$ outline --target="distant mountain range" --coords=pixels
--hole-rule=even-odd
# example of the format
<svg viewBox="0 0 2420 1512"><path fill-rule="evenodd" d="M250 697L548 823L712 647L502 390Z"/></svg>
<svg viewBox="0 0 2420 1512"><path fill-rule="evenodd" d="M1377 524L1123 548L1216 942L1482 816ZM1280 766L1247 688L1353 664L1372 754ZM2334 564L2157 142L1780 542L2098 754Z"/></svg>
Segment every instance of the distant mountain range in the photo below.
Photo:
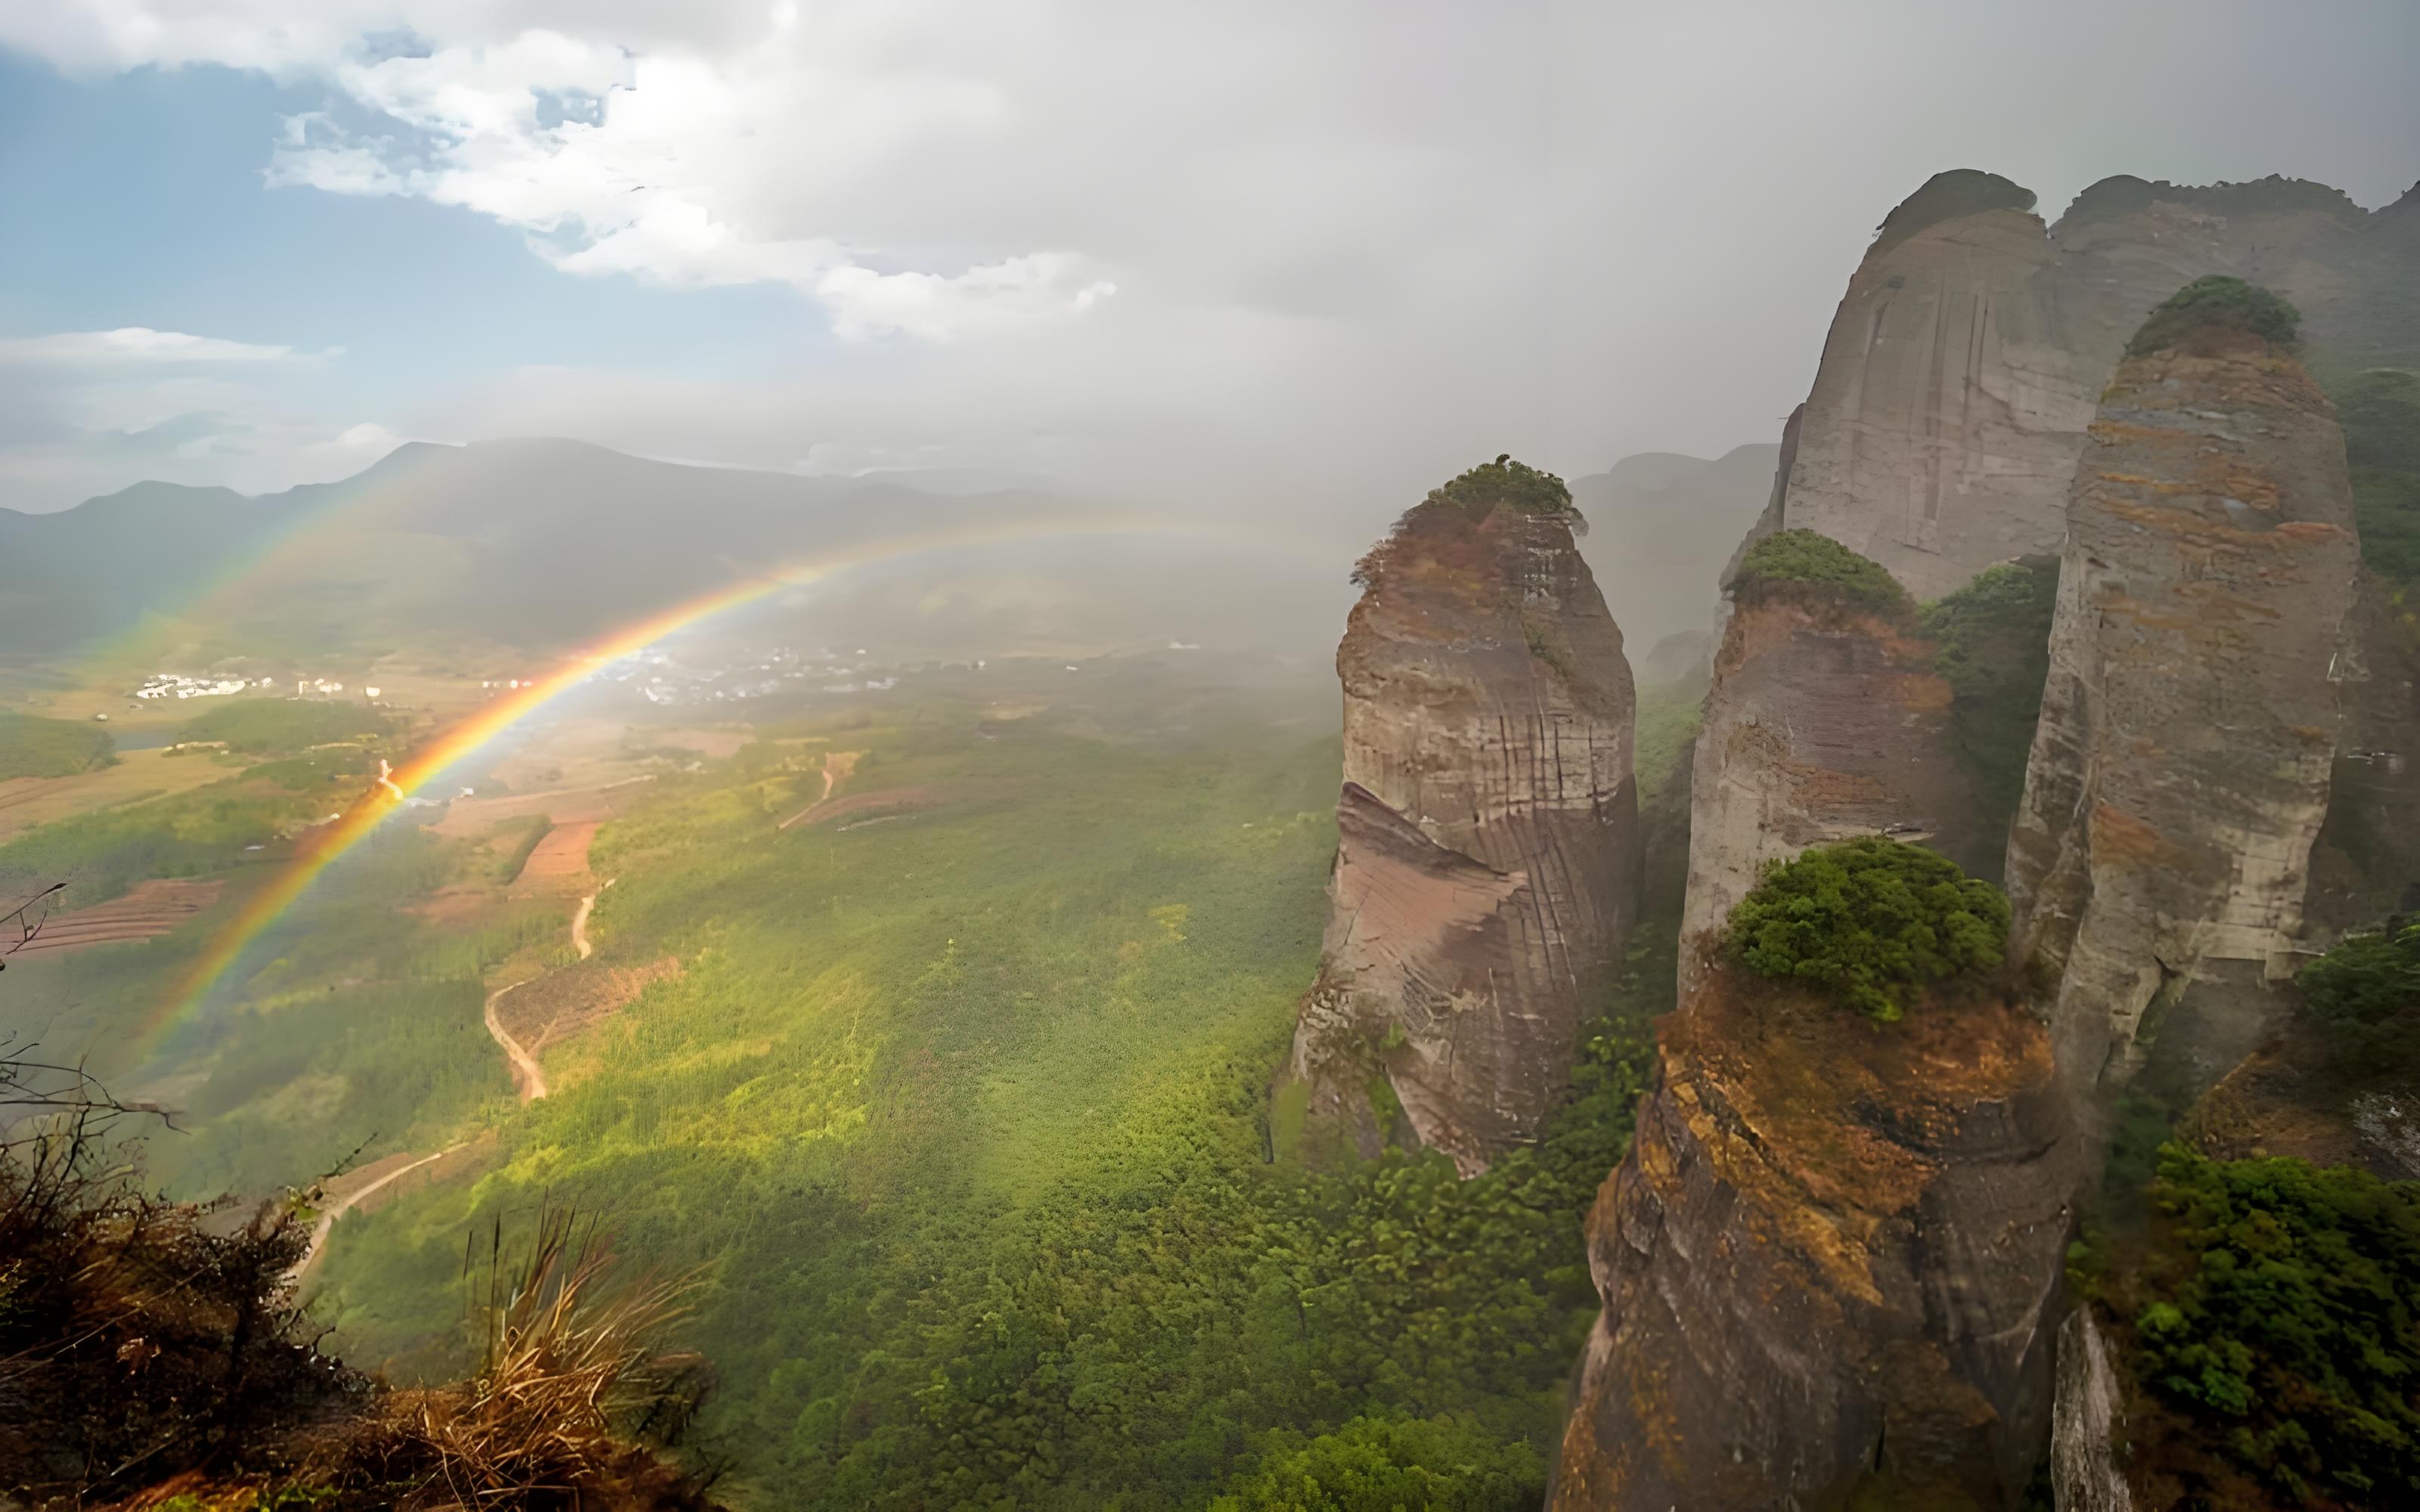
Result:
<svg viewBox="0 0 2420 1512"><path fill-rule="evenodd" d="M52 515L0 511L0 641L15 658L42 658L132 644L188 662L229 656L497 646L537 652L573 646L643 615L852 543L1034 526L1034 541L986 548L981 570L943 551L914 575L904 602L900 574L873 570L817 589L819 606L846 607L848 633L907 638L937 653L1023 640L1031 649L1166 638L1312 637L1312 620L1343 595L1342 563L1301 561L1233 542L1174 552L1168 542L1080 540L1051 534L1048 522L1118 511L1029 488L985 488L986 480L951 474L824 478L653 462L576 441L526 440L453 446L409 443L353 478L252 498L222 489L147 482ZM1271 602L1256 614L1235 602L1238 575L1249 572Z"/></svg>
<svg viewBox="0 0 2420 1512"><path fill-rule="evenodd" d="M52 514L0 510L0 656L17 663L102 656L190 669L226 657L564 650L648 613L855 542L999 531L1010 539L854 572L818 586L804 603L801 634L879 640L894 654L948 656L1060 651L1177 640L1326 657L1342 623L1353 548L1245 530L1118 538L1071 534L1056 522L1121 511L1001 479L947 473L826 478L649 461L578 441L519 439L454 446L410 442L352 478L260 496L151 481ZM1715 571L1769 491L1776 447L1744 446L1714 461L1652 453L1574 482L1575 498L1597 530L1587 548L1637 660L1661 637L1711 622Z"/></svg>

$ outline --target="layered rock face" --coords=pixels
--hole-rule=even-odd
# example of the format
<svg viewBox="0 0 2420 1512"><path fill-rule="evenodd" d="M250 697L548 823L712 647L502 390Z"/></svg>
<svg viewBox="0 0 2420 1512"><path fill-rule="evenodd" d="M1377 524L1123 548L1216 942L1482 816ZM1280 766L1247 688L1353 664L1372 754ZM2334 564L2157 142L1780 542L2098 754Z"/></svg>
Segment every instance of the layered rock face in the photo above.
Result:
<svg viewBox="0 0 2420 1512"><path fill-rule="evenodd" d="M1871 1503L1954 1509L2011 1507L2049 1411L2052 1341L2073 1178L2066 1116L2041 1025L2018 1006L1925 1004L1900 1024L1880 1025L1714 965L1663 1026L1659 1077L1641 1109L1631 1154L1601 1193L1587 1223L1591 1266L1606 1304L1588 1346L1549 1502L1552 1508L1827 1512L1885 1489L1916 1500Z"/></svg>
<svg viewBox="0 0 2420 1512"><path fill-rule="evenodd" d="M1618 961L1637 907L1640 845L1632 763L1634 696L1621 635L1575 546L1569 514L1437 503L1432 496L1362 565L1366 586L1337 655L1344 697L1344 779L1330 915L1319 979L1301 1008L1292 1071L1311 1088L1312 1113L1340 1120L1373 1150L1383 1117L1370 1103L1370 1077L1383 1075L1417 1137L1474 1173L1508 1148L1531 1140L1565 1088L1581 1015Z"/></svg>
<svg viewBox="0 0 2420 1512"><path fill-rule="evenodd" d="M2065 486L2098 385L2057 297L2056 255L2026 192L1991 175L1941 175L1899 208L1854 277L1830 332L1783 486L1778 528L1814 529L1885 565L1920 598L1938 597L1996 561L2057 549Z"/></svg>
<svg viewBox="0 0 2420 1512"><path fill-rule="evenodd" d="M2100 393L2133 333L2155 306L2196 277L2225 273L2269 286L2302 308L2312 360L2331 372L2420 363L2420 202L2412 195L2373 215L2326 186L2282 179L2199 188L2117 177L2091 186L2047 232L2029 192L1994 176L1962 171L1937 176L1894 211L1852 280L1833 325L1766 529L1813 528L1886 566L1919 598L1940 597L1998 561L2059 549L2068 492Z"/></svg>
<svg viewBox="0 0 2420 1512"><path fill-rule="evenodd" d="M1694 757L1688 887L1682 927L1684 943L1719 929L1770 860L1788 858L1814 844L1884 832L1920 841L1974 870L1979 849L1996 848L1997 837L1981 834L1976 795L1954 755L1950 687L1932 671L1931 648L1887 616L1841 609L1786 593L1756 593L1734 609L1727 625Z"/></svg>
<svg viewBox="0 0 2420 1512"><path fill-rule="evenodd" d="M2248 332L2218 328L2123 363L2104 398L2071 496L2048 687L2009 856L2019 946L2057 981L2051 1011L2061 1072L2085 1107L2102 1103L2160 1050L2164 1090L2183 1099L2211 1085L2257 1044L2283 1006L2271 986L2299 965L2309 857L2328 803L2338 721L2337 669L2355 591L2356 551L2341 437L2328 402L2292 355Z"/></svg>

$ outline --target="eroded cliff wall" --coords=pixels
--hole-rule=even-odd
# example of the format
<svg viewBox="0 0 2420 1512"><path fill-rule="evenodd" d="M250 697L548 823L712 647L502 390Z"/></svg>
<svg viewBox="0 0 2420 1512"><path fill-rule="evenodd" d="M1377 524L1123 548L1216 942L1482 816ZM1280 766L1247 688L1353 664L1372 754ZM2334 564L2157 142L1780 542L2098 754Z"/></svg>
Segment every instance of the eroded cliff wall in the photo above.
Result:
<svg viewBox="0 0 2420 1512"><path fill-rule="evenodd" d="M1466 1174L1532 1137L1564 1091L1580 1021L1618 962L1637 907L1640 847L1633 761L1634 692L1620 632L1575 548L1568 511L1525 509L1476 492L1418 507L1362 565L1365 587L1337 655L1344 704L1344 779L1330 917L1319 979L1301 1008L1292 1071L1310 1089L1312 1115L1351 1130L1365 1150L1374 1148L1388 1110L1372 1104L1373 1078L1382 1077L1420 1143L1448 1152Z"/></svg>
<svg viewBox="0 0 2420 1512"><path fill-rule="evenodd" d="M1886 566L1919 598L1940 597L1995 563L2060 548L2068 493L2100 393L2132 335L2154 307L2198 276L2225 273L2271 287L2302 309L2311 361L2326 374L2420 363L2420 205L2413 196L2373 214L2325 185L2281 179L2196 188L2120 177L2095 183L2048 229L2033 211L2034 194L1996 176L1962 170L1937 176L1893 211L1853 278L1832 326L1785 473L1775 528L1813 528Z"/></svg>
<svg viewBox="0 0 2420 1512"><path fill-rule="evenodd" d="M2300 964L2310 853L2326 811L2338 730L2337 668L2353 603L2357 553L2341 436L2327 400L2291 352L2254 333L2222 327L2125 362L2103 397L2071 495L2048 686L2009 853L2018 949L2057 982L2050 1011L2061 1070L2084 1105L2101 1105L2160 1050L2168 1092L2181 1099L2209 1087L2251 1051L2283 1007L2273 986Z"/></svg>
<svg viewBox="0 0 2420 1512"><path fill-rule="evenodd" d="M1998 837L1982 833L1976 793L1955 756L1949 685L1933 670L1931 650L1900 618L1826 604L1817 595L1769 590L1748 594L1729 619L1694 755L1688 883L1683 923L1683 941L1697 942L1719 929L1770 860L1790 858L1813 844L1884 832L1924 843L1974 870L1981 851L1997 848Z"/></svg>
<svg viewBox="0 0 2420 1512"><path fill-rule="evenodd" d="M1549 1503L1552 1508L1828 1512L1883 1487L1911 1500L1872 1503L1953 1509L2010 1507L2050 1410L2049 1374L2071 1180L2065 1113L2043 1027L2020 1006L1930 1004L1887 1026L1711 964L1660 1035L1660 1067L1626 1161L1602 1191L1587 1223L1591 1266L1606 1304L1588 1345Z"/></svg>

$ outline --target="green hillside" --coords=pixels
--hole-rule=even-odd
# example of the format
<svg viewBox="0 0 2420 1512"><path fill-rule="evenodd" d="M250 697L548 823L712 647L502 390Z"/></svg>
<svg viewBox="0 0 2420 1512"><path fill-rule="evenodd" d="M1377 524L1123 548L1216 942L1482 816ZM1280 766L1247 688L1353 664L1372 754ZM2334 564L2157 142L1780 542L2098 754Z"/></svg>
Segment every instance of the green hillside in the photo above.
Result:
<svg viewBox="0 0 2420 1512"><path fill-rule="evenodd" d="M0 713L0 779L60 777L79 773L112 760L114 746L108 731L99 726L13 713Z"/></svg>

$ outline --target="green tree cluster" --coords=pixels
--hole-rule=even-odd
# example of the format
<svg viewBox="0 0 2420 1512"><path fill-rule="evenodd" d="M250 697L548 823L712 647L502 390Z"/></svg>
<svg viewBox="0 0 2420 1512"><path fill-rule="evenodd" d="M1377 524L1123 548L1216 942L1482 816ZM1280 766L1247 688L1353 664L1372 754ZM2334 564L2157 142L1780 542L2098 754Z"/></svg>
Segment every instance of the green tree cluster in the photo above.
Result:
<svg viewBox="0 0 2420 1512"><path fill-rule="evenodd" d="M1362 1416L1315 1439L1278 1429L1257 1470L1234 1490L1211 1501L1209 1512L1485 1512L1529 1504L1544 1475L1538 1454L1526 1443L1508 1444L1453 1417L1430 1419Z"/></svg>
<svg viewBox="0 0 2420 1512"><path fill-rule="evenodd" d="M1500 507L1526 514L1545 515L1564 514L1572 511L1572 496L1561 477L1513 460L1508 454L1467 471L1430 492L1425 502L1450 507L1473 517L1481 517Z"/></svg>
<svg viewBox="0 0 2420 1512"><path fill-rule="evenodd" d="M2163 1219L2144 1267L2134 1324L2136 1378L2193 1421L2205 1438L2275 1491L2301 1504L2380 1508L2420 1504L2420 1183L2384 1181L2350 1166L2321 1170L2286 1158L2218 1163L2174 1144L2164 1149L2151 1197Z"/></svg>
<svg viewBox="0 0 2420 1512"><path fill-rule="evenodd" d="M2265 287L2226 275L2210 275L2190 282L2155 309L2126 347L2128 356L2140 356L2180 344L2196 332L2222 329L2246 331L2282 346L2295 341L2300 316L2295 307Z"/></svg>
<svg viewBox="0 0 2420 1512"><path fill-rule="evenodd" d="M254 697L230 699L187 720L178 733L180 742L224 742L230 749L255 755L298 753L317 745L384 735L390 731L392 721L373 708L347 702Z"/></svg>
<svg viewBox="0 0 2420 1512"><path fill-rule="evenodd" d="M2049 638L2055 607L2060 564L2055 557L2037 556L1989 568L1962 588L1922 609L1918 626L1936 647L1935 668L1954 690L1952 711L1959 754L1977 779L1980 797L1995 828L2005 830L2019 804L2049 668Z"/></svg>
<svg viewBox="0 0 2420 1512"><path fill-rule="evenodd" d="M2003 964L2010 911L2003 894L1989 883L1968 878L1955 863L1934 853L1881 836L1810 848L1789 861L1775 861L1730 915L1727 941L1737 960L1760 976L1804 984L1883 1022L1899 1020L1926 987L1977 978Z"/></svg>
<svg viewBox="0 0 2420 1512"><path fill-rule="evenodd" d="M1480 528L1500 508L1516 514L1560 517L1575 534L1586 533L1586 518L1574 508L1570 492L1560 477L1514 460L1506 453L1439 486L1400 517L1387 535L1357 563L1350 580L1365 588L1375 587L1416 541L1420 557L1465 571L1481 570L1493 558Z"/></svg>
<svg viewBox="0 0 2420 1512"><path fill-rule="evenodd" d="M2296 980L2305 1013L2338 1065L2387 1072L2420 1059L2420 917L2399 916L2389 919L2381 931L2348 935L2297 974Z"/></svg>
<svg viewBox="0 0 2420 1512"><path fill-rule="evenodd" d="M1732 585L1735 597L1746 603L1782 596L1889 617L1901 617L1913 610L1912 599L1887 569L1825 535L1808 529L1787 529L1763 537L1753 544L1742 559Z"/></svg>
<svg viewBox="0 0 2420 1512"><path fill-rule="evenodd" d="M2336 395L2338 412L2345 433L2363 562L2405 595L2420 581L2420 375L2397 369L2373 369L2355 376Z"/></svg>

